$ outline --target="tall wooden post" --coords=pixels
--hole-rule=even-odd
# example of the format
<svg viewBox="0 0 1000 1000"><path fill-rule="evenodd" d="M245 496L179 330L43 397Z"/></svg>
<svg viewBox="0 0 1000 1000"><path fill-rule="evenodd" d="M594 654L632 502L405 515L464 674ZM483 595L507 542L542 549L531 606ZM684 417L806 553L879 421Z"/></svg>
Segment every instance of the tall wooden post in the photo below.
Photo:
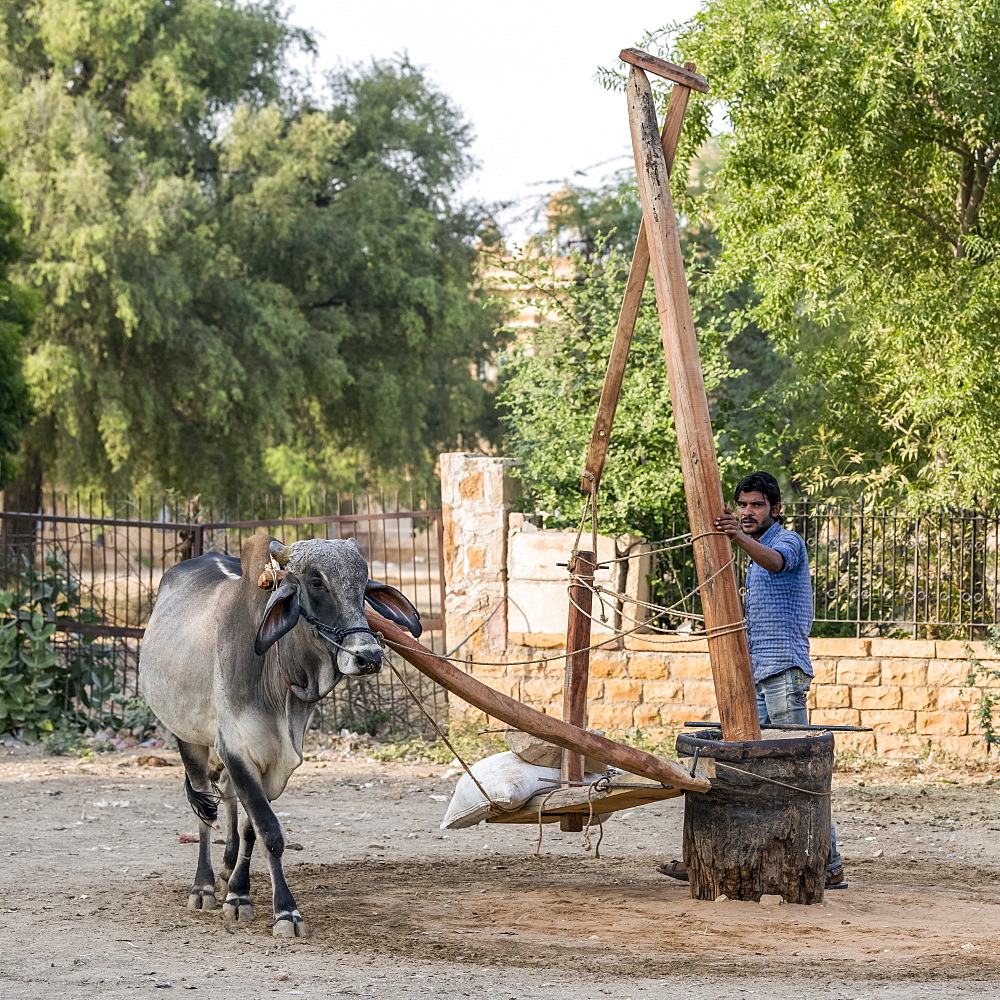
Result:
<svg viewBox="0 0 1000 1000"><path fill-rule="evenodd" d="M748 648L729 538L715 533L714 520L723 513L724 506L711 423L665 160L661 145L653 96L645 72L633 64L627 85L630 125L645 228L647 236L689 513L695 562L698 575L716 693L724 741L761 740Z"/></svg>
<svg viewBox="0 0 1000 1000"><path fill-rule="evenodd" d="M582 729L586 728L587 698L591 636L592 586L595 573L596 552L577 551L576 560L569 566L571 579L566 643L567 653L564 680L563 721ZM582 781L584 772L584 756L563 749L561 777L563 781ZM567 832L580 832L583 828L583 814L567 814L560 819L560 829Z"/></svg>
<svg viewBox="0 0 1000 1000"><path fill-rule="evenodd" d="M602 475L638 313L649 270L650 257L645 219L640 224L600 399L580 489L587 494L596 490ZM668 174L672 167L690 94L691 86L678 82L672 87L661 137L661 143ZM684 69L694 71L694 63L686 63Z"/></svg>

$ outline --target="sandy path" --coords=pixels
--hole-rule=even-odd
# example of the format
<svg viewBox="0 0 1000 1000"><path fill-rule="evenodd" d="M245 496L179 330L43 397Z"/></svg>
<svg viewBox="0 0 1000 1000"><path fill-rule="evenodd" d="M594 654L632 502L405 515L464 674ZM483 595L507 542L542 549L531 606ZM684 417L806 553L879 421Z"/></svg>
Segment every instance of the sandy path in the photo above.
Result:
<svg viewBox="0 0 1000 1000"><path fill-rule="evenodd" d="M197 829L182 795L179 767L139 767L132 753L101 755L92 763L4 749L0 764L0 998L125 998L187 988L203 996L407 997L697 998L887 998L1000 996L1000 785L986 784L987 775L946 783L929 776L896 785L838 775L836 817L851 886L813 907L691 901L684 886L657 875L655 866L678 855L682 802L675 799L620 815L606 825L600 860L581 850L580 837L546 828L540 857L533 857L536 828L493 826L442 835L437 826L454 780L429 764L379 764L363 759L312 761L302 767L278 806L291 840L304 848L286 853L287 876L314 936L305 942L280 942L269 936L267 873L257 865L255 904L261 919L247 926L227 927L218 914L196 914L184 909L197 849L177 839Z"/></svg>

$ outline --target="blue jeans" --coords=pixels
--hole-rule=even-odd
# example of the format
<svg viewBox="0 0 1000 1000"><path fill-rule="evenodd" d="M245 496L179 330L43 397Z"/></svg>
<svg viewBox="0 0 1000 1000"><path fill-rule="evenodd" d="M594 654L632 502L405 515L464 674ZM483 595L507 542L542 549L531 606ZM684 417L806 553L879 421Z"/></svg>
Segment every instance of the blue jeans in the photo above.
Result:
<svg viewBox="0 0 1000 1000"><path fill-rule="evenodd" d="M771 676L755 684L758 714L761 724L808 724L807 695L812 678L800 668L793 667ZM831 857L828 867L828 873L834 874L842 868L841 857L837 847L835 826L831 822Z"/></svg>

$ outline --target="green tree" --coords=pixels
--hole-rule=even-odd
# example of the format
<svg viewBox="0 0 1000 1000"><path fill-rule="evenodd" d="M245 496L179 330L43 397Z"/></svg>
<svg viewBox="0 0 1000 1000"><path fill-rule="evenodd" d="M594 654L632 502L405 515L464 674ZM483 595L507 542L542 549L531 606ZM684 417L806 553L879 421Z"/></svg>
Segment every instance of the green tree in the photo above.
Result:
<svg viewBox="0 0 1000 1000"><path fill-rule="evenodd" d="M605 255L615 252L628 256L634 248L642 217L633 167L617 173L609 180L595 188L567 184L553 195L548 204L548 225L547 242L572 253L578 253L588 263L599 252Z"/></svg>
<svg viewBox="0 0 1000 1000"><path fill-rule="evenodd" d="M21 343L30 326L31 304L27 294L9 279L9 269L20 255L20 246L15 236L18 220L10 202L0 201L0 487L10 480L12 471L11 459L18 451L20 434L29 418L28 401L21 361ZM4 173L0 167L0 179Z"/></svg>
<svg viewBox="0 0 1000 1000"><path fill-rule="evenodd" d="M751 280L759 296L751 314L795 366L794 378L784 384L793 467L806 487L954 502L994 499L1000 486L1000 367L1000 222L994 178L1000 150L999 61L1000 7L991 0L916 0L847 4L826 0L711 0L693 21L667 38L667 48L697 62L731 123L732 136L719 178L718 222L725 250L717 279L730 285Z"/></svg>
<svg viewBox="0 0 1000 1000"><path fill-rule="evenodd" d="M617 252L605 253L599 238L591 261L576 257L574 281L558 280L547 261L528 258L505 262L519 276L526 298L543 314L543 322L502 358L499 400L507 431L505 442L508 453L523 460L520 473L527 483L529 503L551 527L577 523L583 503L579 487L622 298L629 260ZM638 317L599 496L601 531L655 533L664 508L684 501L675 427L652 282L648 280ZM699 296L699 281L704 276L696 264L694 243L688 243L692 296L707 391L717 402L724 385L733 373L723 348L732 334L727 316ZM715 421L717 436L725 429L730 406ZM722 456L723 478L730 476L731 462Z"/></svg>
<svg viewBox="0 0 1000 1000"><path fill-rule="evenodd" d="M227 218L235 228L252 227L234 236L234 242L248 248L250 267L292 292L311 328L328 336L342 373L307 373L317 421L301 424L292 443L268 453L274 471L289 463L303 476L331 481L345 454L416 474L429 474L438 449L464 441L471 446L494 431L492 388L481 375L495 350L499 316L477 288L475 236L486 219L479 208L454 204L454 191L473 166L468 154L471 131L454 106L405 59L337 72L328 77L330 111L317 120L323 129L343 128L343 140L335 155L298 155L290 159L274 112L269 119L248 115L234 124L232 153L225 163ZM275 165L258 160L262 149L271 149ZM270 139L256 136L270 127ZM283 181L275 184L280 162Z"/></svg>
<svg viewBox="0 0 1000 1000"><path fill-rule="evenodd" d="M468 166L468 131L450 104L404 61L333 75L322 103L307 100L308 87L290 71L289 54L313 44L271 1L25 0L4 4L0 43L0 153L10 164L5 190L21 212L24 256L18 273L37 296L41 308L26 347L25 370L35 417L23 443L24 495L36 494L42 481L125 489L148 483L221 498L256 489L410 468L426 475L434 447L485 425L490 398L474 372L490 338L490 316L470 294L477 217L451 205L454 185Z"/></svg>
<svg viewBox="0 0 1000 1000"><path fill-rule="evenodd" d="M574 282L559 282L545 262L529 258L508 262L545 320L503 360L500 400L505 416L508 452L522 459L531 501L555 525L576 519L582 503L578 487L612 343L629 263L642 215L634 179L621 174L599 188L565 187L550 210L550 242L579 247ZM784 366L748 313L755 297L751 285L729 287L713 280L715 262L721 250L715 227L712 178L719 167L722 150L711 140L696 152L690 147L674 176L685 176L689 183L672 185L681 208L680 233L724 483L734 481L759 460L762 431L758 402L777 380ZM656 533L663 509L685 501L652 280L648 279L630 354L601 489L601 524L606 530ZM772 431L778 422L772 413L768 425Z"/></svg>

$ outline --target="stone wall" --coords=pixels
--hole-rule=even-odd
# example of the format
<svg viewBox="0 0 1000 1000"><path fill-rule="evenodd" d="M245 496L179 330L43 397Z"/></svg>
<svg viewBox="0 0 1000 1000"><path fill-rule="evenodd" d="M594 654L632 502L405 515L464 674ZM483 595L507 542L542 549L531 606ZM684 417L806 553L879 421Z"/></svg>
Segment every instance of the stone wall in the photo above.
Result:
<svg viewBox="0 0 1000 1000"><path fill-rule="evenodd" d="M512 510L517 495L508 460L452 453L442 457L446 560L446 608L449 645L469 636L456 653L478 680L549 714L561 714L567 606L565 564L576 533L538 531ZM891 756L912 756L930 747L962 755L982 752L974 713L982 690L966 684L970 652L995 667L1000 656L980 643L867 638L857 639L811 639L815 679L809 695L810 718L817 723L870 726L874 733L839 735L838 747ZM716 719L714 685L705 641L696 637L671 639L634 635L610 641L591 653L588 725L609 731L641 728L660 735L677 730L683 722ZM644 582L634 566L628 576L610 561L621 548L612 538L600 538L599 556L610 564L601 578L634 595ZM452 700L452 712L477 715L472 707ZM594 627L595 642L614 624Z"/></svg>

